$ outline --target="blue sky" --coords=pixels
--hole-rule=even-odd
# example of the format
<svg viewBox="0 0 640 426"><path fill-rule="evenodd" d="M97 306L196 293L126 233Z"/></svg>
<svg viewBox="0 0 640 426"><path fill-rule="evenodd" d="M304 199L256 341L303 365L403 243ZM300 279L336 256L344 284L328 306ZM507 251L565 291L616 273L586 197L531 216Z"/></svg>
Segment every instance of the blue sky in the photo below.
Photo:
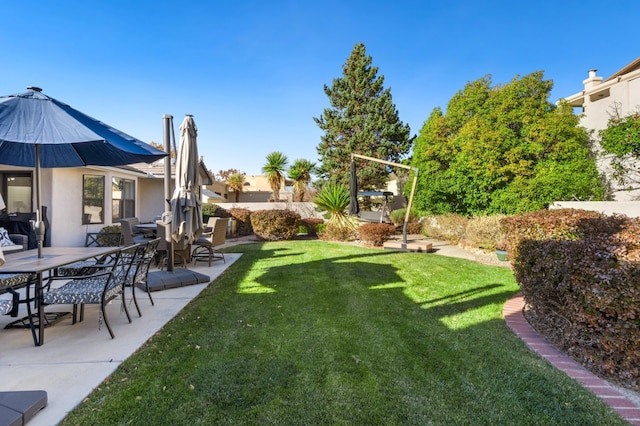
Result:
<svg viewBox="0 0 640 426"><path fill-rule="evenodd" d="M173 114L176 132L185 114L193 114L199 130L199 151L212 171L231 168L258 175L268 153L279 149L291 159L304 158L316 161L321 132L313 121L330 105L322 87L342 75L342 67L356 43L363 42L390 90L400 118L416 135L434 107L443 107L468 82L490 74L494 84L507 83L515 77L543 69L546 78L555 81L551 101L581 91L589 69L598 69L598 74L606 78L639 56L637 28L640 6L638 0L598 2L592 0L495 1L379 1L371 0L301 1L207 1L176 2L164 1L2 1L0 95L24 92L27 86L40 86L45 93L146 142L163 140L163 114Z"/></svg>

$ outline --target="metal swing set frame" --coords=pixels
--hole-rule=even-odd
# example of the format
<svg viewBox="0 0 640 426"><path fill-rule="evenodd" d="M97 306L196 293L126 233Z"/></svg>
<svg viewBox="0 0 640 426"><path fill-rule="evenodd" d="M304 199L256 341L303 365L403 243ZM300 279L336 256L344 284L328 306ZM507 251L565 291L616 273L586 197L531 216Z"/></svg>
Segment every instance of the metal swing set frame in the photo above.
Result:
<svg viewBox="0 0 640 426"><path fill-rule="evenodd" d="M351 153L351 161L354 162L356 158L375 162L395 167L399 167L405 169L414 171L414 177L410 194L403 224L403 237L401 246L401 250L407 250L407 227L410 215L414 195L417 184L418 174L419 176L419 170L417 167L413 167L406 165L383 160L359 154Z"/></svg>

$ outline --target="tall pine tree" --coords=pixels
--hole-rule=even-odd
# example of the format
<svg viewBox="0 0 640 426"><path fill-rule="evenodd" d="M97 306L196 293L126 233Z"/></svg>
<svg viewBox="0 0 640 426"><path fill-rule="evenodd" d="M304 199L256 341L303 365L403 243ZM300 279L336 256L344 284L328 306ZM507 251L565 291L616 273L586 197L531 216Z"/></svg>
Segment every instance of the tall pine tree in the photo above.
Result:
<svg viewBox="0 0 640 426"><path fill-rule="evenodd" d="M343 67L343 77L334 79L332 87L324 86L324 91L329 98L331 107L325 109L321 117L313 119L324 132L317 149L321 162L317 170L320 177L348 184L350 172L350 155L355 153L393 162L400 162L410 151L412 141L409 124L403 124L400 120L389 89L383 89L384 75L377 76L378 68L372 65L372 56L367 56L364 44L360 43L356 45ZM358 182L360 189L376 189L384 187L389 177L389 172L385 166L379 163L369 162L357 168Z"/></svg>

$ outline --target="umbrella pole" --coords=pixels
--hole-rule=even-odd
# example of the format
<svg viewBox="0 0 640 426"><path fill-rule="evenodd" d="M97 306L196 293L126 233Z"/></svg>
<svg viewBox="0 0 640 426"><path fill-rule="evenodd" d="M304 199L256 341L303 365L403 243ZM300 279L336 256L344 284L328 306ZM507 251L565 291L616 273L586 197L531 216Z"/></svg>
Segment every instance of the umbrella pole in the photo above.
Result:
<svg viewBox="0 0 640 426"><path fill-rule="evenodd" d="M172 115L165 114L163 117L164 123L164 146L165 150L169 155L165 157L164 170L164 185L165 211L171 211L171 205L170 200L172 195L170 190L171 174L171 146L170 142L171 138L172 119L173 119ZM174 252L173 254L174 244L171 234L171 225L163 224L165 227L165 237L167 244L167 272L174 272Z"/></svg>
<svg viewBox="0 0 640 426"><path fill-rule="evenodd" d="M36 191L36 202L37 206L36 215L36 221L34 225L38 248L38 258L42 258L42 253L45 230L44 223L42 220L41 188L41 176L40 153L40 144L35 144L35 169Z"/></svg>

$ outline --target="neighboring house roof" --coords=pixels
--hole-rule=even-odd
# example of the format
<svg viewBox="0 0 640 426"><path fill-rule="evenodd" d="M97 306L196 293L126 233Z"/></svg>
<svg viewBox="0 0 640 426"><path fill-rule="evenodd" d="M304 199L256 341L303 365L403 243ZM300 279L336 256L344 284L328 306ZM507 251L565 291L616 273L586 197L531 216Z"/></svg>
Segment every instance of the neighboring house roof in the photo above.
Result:
<svg viewBox="0 0 640 426"><path fill-rule="evenodd" d="M225 198L219 194L215 192L205 188L204 187L201 191L202 195L210 199L217 199L223 201L225 200Z"/></svg>
<svg viewBox="0 0 640 426"><path fill-rule="evenodd" d="M614 79L620 76L628 74L638 69L640 69L640 57L639 57L621 69L605 80L605 81L609 81Z"/></svg>
<svg viewBox="0 0 640 426"><path fill-rule="evenodd" d="M165 167L164 158L152 163L138 163L123 167L123 168L128 167L135 171L139 171L146 174L149 177L160 178L164 178ZM202 158L199 160L200 167L201 185L209 185L213 183L213 179L206 166ZM171 172L172 170L172 178L176 177L174 174L175 170L174 159L171 159L172 163Z"/></svg>

